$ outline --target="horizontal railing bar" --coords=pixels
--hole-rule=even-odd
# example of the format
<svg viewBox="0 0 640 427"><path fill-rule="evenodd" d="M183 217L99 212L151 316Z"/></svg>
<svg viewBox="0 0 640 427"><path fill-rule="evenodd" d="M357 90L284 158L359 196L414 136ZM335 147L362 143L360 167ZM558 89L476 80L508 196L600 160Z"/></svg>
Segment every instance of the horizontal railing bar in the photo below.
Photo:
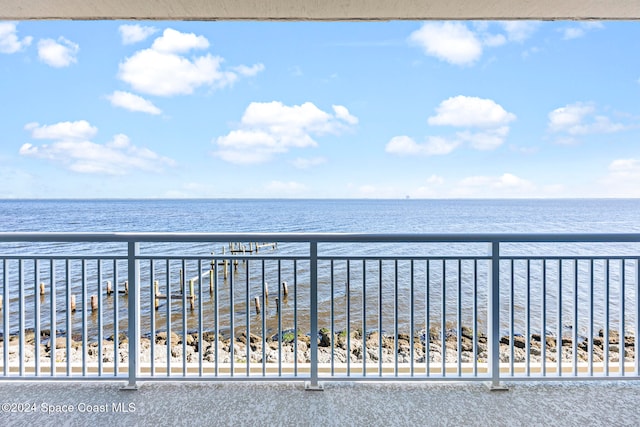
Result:
<svg viewBox="0 0 640 427"><path fill-rule="evenodd" d="M338 260L343 261L347 260L356 261L379 261L377 260L388 261L403 260L408 261L412 260L417 261L431 261L454 260L490 260L491 257L482 255L474 256L460 256L456 255L438 256L436 255L430 256L360 256L356 255L352 256L330 256L326 255L324 256L318 256L318 260L328 261L333 260Z"/></svg>
<svg viewBox="0 0 640 427"><path fill-rule="evenodd" d="M507 256L501 255L500 258L501 260L524 261L539 260L562 261L587 260L633 260L637 259L637 256L629 255L591 255L569 256Z"/></svg>
<svg viewBox="0 0 640 427"><path fill-rule="evenodd" d="M289 261L310 259L310 255L267 255L263 256L255 255L238 256L234 255L161 255L141 255L136 257L137 260L166 260L175 261L180 260L193 261L218 259L219 260L237 260L241 261L248 260L256 261L265 260L285 260ZM401 255L380 256L340 255L323 255L316 258L324 261L337 260L364 260L368 261L410 260L432 261L441 260L490 260L491 256L481 255L437 255L423 256ZM634 255L595 255L558 256L540 255L525 256L519 255L501 255L499 259L516 261L539 260L566 261L579 260L634 260L638 257ZM121 255L54 255L50 256L34 255L0 255L0 259L13 260L28 260L32 261L57 260L61 261L68 260L72 261L93 260L126 260L127 256Z"/></svg>
<svg viewBox="0 0 640 427"><path fill-rule="evenodd" d="M135 257L136 260L147 261L153 260L186 261L210 261L213 259L219 260L242 261L250 260L253 261L275 261L279 260L290 261L310 260L310 255L267 255L263 256L257 255L236 256L234 255L197 255L193 256L161 255L142 255ZM373 261L381 260L385 261L396 260L436 261L437 260L490 260L491 257L483 255L472 256L466 255L444 255L420 256L402 255L392 256L363 256L355 255L351 256L345 255L325 255L316 257L320 261L340 260ZM15 260L69 260L73 261L90 260L126 260L127 256L87 256L63 255L49 256L27 255L10 255L6 256L0 255L0 259ZM605 257L601 256L561 258L564 259L621 259L623 258L632 259L636 258L628 256L611 256ZM513 258L503 256L502 259L527 259L520 257ZM543 257L530 257L529 259L546 259ZM546 258L549 259L559 259L557 258Z"/></svg>
<svg viewBox="0 0 640 427"><path fill-rule="evenodd" d="M562 381L566 382L569 381L573 382L580 381L616 381L639 380L640 376L627 376L595 375L591 376L581 375L575 376L571 375L559 376L542 376L533 375L529 376L501 376L500 379L504 381L513 382L511 381L528 382L551 381Z"/></svg>
<svg viewBox="0 0 640 427"><path fill-rule="evenodd" d="M640 233L397 233L393 234L375 233L171 233L149 232L140 233L128 232L111 233L79 232L68 233L64 232L1 232L0 242L142 242L204 242L257 241L296 242L302 243L313 242L345 243L378 242L376 243L427 242L441 243L445 242L478 243L498 242L509 243L544 242L550 243L561 242L640 242Z"/></svg>
<svg viewBox="0 0 640 427"><path fill-rule="evenodd" d="M34 255L0 255L0 259L15 260L29 260L34 261L38 260L42 261L47 260L79 260L77 261L86 260L125 260L128 258L123 255L54 255L50 256ZM164 260L168 257L163 257Z"/></svg>

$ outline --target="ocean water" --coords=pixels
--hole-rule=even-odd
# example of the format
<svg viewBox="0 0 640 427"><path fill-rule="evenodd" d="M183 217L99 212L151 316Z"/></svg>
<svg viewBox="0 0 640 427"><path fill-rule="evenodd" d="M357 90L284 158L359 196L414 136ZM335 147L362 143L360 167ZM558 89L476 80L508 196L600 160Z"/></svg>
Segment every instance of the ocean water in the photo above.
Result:
<svg viewBox="0 0 640 427"><path fill-rule="evenodd" d="M365 232L369 233L478 232L640 232L640 199L517 200L239 200L220 200L0 200L0 231L117 231L202 232Z"/></svg>
<svg viewBox="0 0 640 427"><path fill-rule="evenodd" d="M219 200L0 200L0 232L327 232L394 233L640 233L640 200L239 200ZM320 262L319 273L320 326L330 327L331 318L336 330L366 326L368 330L407 330L412 322L415 330L434 326L447 328L470 324L477 316L477 328L486 328L486 311L488 263L467 261L352 261ZM575 326L584 337L600 327L609 319L609 325L628 328L634 323L636 267L640 247L630 244L504 244L505 254L624 255L628 260L562 261L516 261L502 264L501 280L508 285L501 288L501 299L510 304L501 310L503 332L513 329L515 333L539 332L544 328L550 333L570 333ZM232 319L236 330L247 324L254 331L262 328L262 317L252 314L253 297L262 298L262 282L276 284L287 279L296 292L282 303L279 313L273 304L273 288L270 305L263 308L267 333L290 328L295 318L301 330L308 329L308 262L284 262L262 268L260 261L244 265L226 281L220 274L218 309L220 331L228 333ZM157 330L167 329L162 317L170 311L177 326L194 330L202 308L205 330L214 323L213 300L203 279L202 305L188 311L183 319L181 301L162 305L153 318L149 290L153 279L161 281L161 293L172 293L179 282L179 268L187 269L187 277L200 274L207 265L177 261L172 264L143 267L142 330L149 330L152 319ZM36 310L45 329L51 313L50 297L42 297L38 308L33 295L20 304L19 280L26 280L25 294L34 295L34 267L28 263L21 274L16 260L2 264L2 289L7 285L10 302L9 331L17 331L21 310L27 314L25 327L31 327ZM374 246L321 244L321 253L341 256L352 255L487 255L487 245L382 245ZM0 243L0 255L29 254L122 254L122 244L37 244ZM115 331L114 318L120 331L126 330L126 296L104 296L101 316L72 314L71 328L76 332L85 324L93 336L102 323L106 336ZM123 280L125 267L108 262L98 270L97 262L85 266L73 261L68 274L71 291L80 295L84 274L88 294L100 293L98 273ZM142 253L209 256L221 253L221 243L185 245L164 243L143 245ZM65 301L66 265L56 267L57 328L63 334L68 325ZM296 244L281 244L274 253L286 257L309 249ZM38 268L44 282L52 275L46 262ZM299 283L294 283L293 269L297 271ZM577 312L578 325L570 321ZM474 315L474 300L479 310ZM594 305L593 317L588 309Z"/></svg>

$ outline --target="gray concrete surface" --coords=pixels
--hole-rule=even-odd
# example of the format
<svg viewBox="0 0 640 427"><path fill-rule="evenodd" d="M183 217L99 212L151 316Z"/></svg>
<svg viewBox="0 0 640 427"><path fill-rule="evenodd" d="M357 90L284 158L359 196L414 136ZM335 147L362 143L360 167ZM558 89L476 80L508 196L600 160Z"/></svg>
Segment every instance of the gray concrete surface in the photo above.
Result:
<svg viewBox="0 0 640 427"><path fill-rule="evenodd" d="M421 426L425 425L444 426L544 426L548 425L577 426L601 425L608 426L640 425L640 382L591 382L506 383L510 391L490 392L484 383L375 383L325 382L323 392L305 392L302 383L244 382L233 383L179 382L142 383L137 391L120 391L121 383L59 383L0 382L0 426L181 426L242 426L247 425L264 426ZM36 412L6 412L23 410L25 404ZM73 413L55 412L65 410L73 410ZM86 412L91 409L105 412Z"/></svg>
<svg viewBox="0 0 640 427"><path fill-rule="evenodd" d="M213 19L298 20L324 20L459 19L638 19L640 15L640 0L618 0L614 1L592 0L528 0L524 1L504 0L374 0L269 0L131 0L0 0L0 19L16 20L35 19L132 19L209 20Z"/></svg>

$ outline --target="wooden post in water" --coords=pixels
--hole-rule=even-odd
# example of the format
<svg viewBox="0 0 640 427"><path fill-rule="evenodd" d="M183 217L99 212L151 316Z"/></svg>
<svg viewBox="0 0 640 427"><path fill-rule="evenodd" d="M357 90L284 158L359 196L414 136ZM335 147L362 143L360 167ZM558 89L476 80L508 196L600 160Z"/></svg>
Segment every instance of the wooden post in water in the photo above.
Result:
<svg viewBox="0 0 640 427"><path fill-rule="evenodd" d="M192 310L194 310L194 305L195 307L194 301L195 303L195 298L194 285L195 279L190 279L189 282L190 302L191 311Z"/></svg>
<svg viewBox="0 0 640 427"><path fill-rule="evenodd" d="M253 298L255 299L254 300L256 315L259 315L261 311L260 302L259 298L257 296Z"/></svg>
<svg viewBox="0 0 640 427"><path fill-rule="evenodd" d="M279 314L280 308L279 298L275 298L275 302L277 314L278 312Z"/></svg>
<svg viewBox="0 0 640 427"><path fill-rule="evenodd" d="M128 295L128 281L125 281L124 284L124 294L127 295Z"/></svg>
<svg viewBox="0 0 640 427"><path fill-rule="evenodd" d="M75 295L71 295L71 302L70 300L71 307L70 307L72 312L75 312L76 310L76 297Z"/></svg>
<svg viewBox="0 0 640 427"><path fill-rule="evenodd" d="M227 279L228 277L228 266L229 262L228 259L225 259L224 262L224 279Z"/></svg>
<svg viewBox="0 0 640 427"><path fill-rule="evenodd" d="M95 312L98 308L98 300L97 295L91 295L90 299L90 303L92 312Z"/></svg>
<svg viewBox="0 0 640 427"><path fill-rule="evenodd" d="M112 284L110 280L106 281L106 291L107 295L111 295L112 291L113 292L112 288Z"/></svg>
<svg viewBox="0 0 640 427"><path fill-rule="evenodd" d="M45 285L42 281L40 284L40 295L45 295Z"/></svg>
<svg viewBox="0 0 640 427"><path fill-rule="evenodd" d="M212 268L209 273L209 289L211 295L213 292L214 277L215 271L213 267L213 261L212 264Z"/></svg>
<svg viewBox="0 0 640 427"><path fill-rule="evenodd" d="M288 295L288 285L286 281L283 281L282 284L283 292L283 296L286 298Z"/></svg>
<svg viewBox="0 0 640 427"><path fill-rule="evenodd" d="M179 271L180 293L181 294L185 293L184 292L184 276L183 271L181 268Z"/></svg>
<svg viewBox="0 0 640 427"><path fill-rule="evenodd" d="M265 296L265 300L268 300L269 295L268 284L267 282L264 282L264 288Z"/></svg>
<svg viewBox="0 0 640 427"><path fill-rule="evenodd" d="M160 281L156 280L154 282L154 306L157 311L159 307L159 297L158 299L159 291L159 282Z"/></svg>

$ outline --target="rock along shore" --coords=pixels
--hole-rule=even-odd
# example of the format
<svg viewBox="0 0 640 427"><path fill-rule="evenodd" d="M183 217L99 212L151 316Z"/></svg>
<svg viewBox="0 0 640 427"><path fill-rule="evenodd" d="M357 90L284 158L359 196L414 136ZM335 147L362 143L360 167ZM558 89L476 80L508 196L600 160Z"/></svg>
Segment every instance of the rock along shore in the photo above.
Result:
<svg viewBox="0 0 640 427"><path fill-rule="evenodd" d="M411 359L411 348L413 344L413 359L415 363L425 363L428 356L430 362L443 362L443 348L440 331L433 329L427 334L423 331L412 338L407 334L399 334L396 341L392 335L370 332L364 341L360 330L352 331L348 340L345 332L332 334L326 329L320 329L318 355L319 363L331 363L332 352L335 363L345 363L348 357L351 362L361 362L365 356L368 363L378 363L381 355L383 363L395 363L396 347L398 363L409 363ZM204 363L220 363L230 363L233 345L233 360L237 363L246 363L247 353L247 337L244 332L236 335L232 344L231 338L210 332L203 332L201 341L196 333L186 334L184 338L174 332L168 337L166 332L158 332L153 340L145 337L140 339L140 363L151 362L151 346L156 364L166 363L168 356L172 362L182 362L184 356L188 363L198 363L201 356ZM296 339L293 331L284 331L282 336L280 349L277 335L266 338L264 344L261 336L250 334L248 344L250 348L249 357L251 363L263 363L263 353L265 363L277 363L281 355L282 363L310 363L310 336L299 334ZM529 363L541 363L544 342L547 362L556 362L560 353L563 362L572 363L574 343L571 338L563 337L560 341L554 336L547 336L545 340L538 334L532 334L529 340ZM478 336L475 352L473 346L473 331L463 326L460 340L461 362L474 362L474 356L479 363L488 361L487 337L483 335ZM620 362L622 348L625 362L633 361L635 356L635 341L633 336L625 336L622 341L617 331L609 331L609 362ZM591 347L593 362L604 362L606 343L602 329L591 341L587 338L577 341L577 357L579 362L588 362ZM41 333L40 361L49 364L53 353L57 362L67 361L67 337L57 336L53 351L47 330ZM104 363L113 363L116 352L114 339L103 340L101 352L97 341L86 343L86 363L97 363L100 357ZM458 339L455 332L447 332L444 345L444 358L447 363L457 362ZM527 362L527 339L521 335L513 338L513 363ZM33 331L25 331L23 363L35 362L36 353L35 336ZM72 337L69 352L72 362L83 362L83 345L80 337ZM9 337L9 361L11 365L17 363L20 357L18 335ZM128 337L121 333L118 340L117 356L119 362L128 362ZM510 336L503 336L500 341L500 362L510 362ZM0 337L0 354L5 344Z"/></svg>

